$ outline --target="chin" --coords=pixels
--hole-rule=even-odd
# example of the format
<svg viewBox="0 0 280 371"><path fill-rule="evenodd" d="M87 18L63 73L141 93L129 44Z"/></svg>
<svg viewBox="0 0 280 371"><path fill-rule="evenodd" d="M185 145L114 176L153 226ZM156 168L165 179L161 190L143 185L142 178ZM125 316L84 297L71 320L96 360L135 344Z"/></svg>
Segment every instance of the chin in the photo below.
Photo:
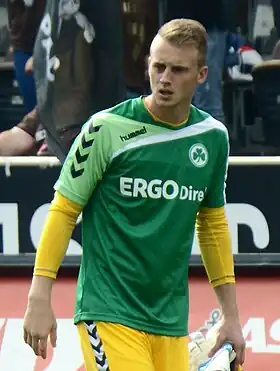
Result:
<svg viewBox="0 0 280 371"><path fill-rule="evenodd" d="M168 98L170 99L163 99L159 97L157 97L156 102L159 107L171 107L176 106L176 102L172 99Z"/></svg>

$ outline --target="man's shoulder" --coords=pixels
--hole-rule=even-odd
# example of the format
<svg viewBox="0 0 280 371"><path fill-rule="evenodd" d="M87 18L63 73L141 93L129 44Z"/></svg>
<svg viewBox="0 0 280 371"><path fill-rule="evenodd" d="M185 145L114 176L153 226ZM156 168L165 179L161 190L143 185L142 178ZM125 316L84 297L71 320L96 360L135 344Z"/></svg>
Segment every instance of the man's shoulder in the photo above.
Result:
<svg viewBox="0 0 280 371"><path fill-rule="evenodd" d="M115 130L115 128L121 128L133 125L138 125L143 122L143 109L141 106L141 98L129 99L110 108L96 113L91 116L88 121L84 124L84 128L95 126L99 126L106 130L112 131L111 129Z"/></svg>
<svg viewBox="0 0 280 371"><path fill-rule="evenodd" d="M228 130L226 126L220 121L216 119L208 113L192 105L192 114L194 118L194 123L199 125L203 125L204 126L210 130L212 129L216 129L216 133L218 131L222 136L226 136L228 139Z"/></svg>
<svg viewBox="0 0 280 371"><path fill-rule="evenodd" d="M130 118L134 117L136 112L139 110L141 101L141 97L130 99L129 99L122 102L102 112L109 114L121 116L125 118Z"/></svg>
<svg viewBox="0 0 280 371"><path fill-rule="evenodd" d="M137 112L139 112L140 102L140 98L136 98L132 99L128 99L114 106L104 110L94 113L84 125L84 127L91 126L103 125L107 125L116 121L121 121L127 119L135 119L137 116Z"/></svg>

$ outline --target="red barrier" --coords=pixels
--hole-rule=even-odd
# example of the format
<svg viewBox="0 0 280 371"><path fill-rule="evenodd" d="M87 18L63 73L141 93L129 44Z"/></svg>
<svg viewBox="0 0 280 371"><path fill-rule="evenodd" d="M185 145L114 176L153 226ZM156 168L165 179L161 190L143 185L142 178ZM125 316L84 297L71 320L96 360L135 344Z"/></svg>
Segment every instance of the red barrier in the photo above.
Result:
<svg viewBox="0 0 280 371"><path fill-rule="evenodd" d="M13 370L40 371L46 370L51 371L61 370L74 371L82 371L82 359L76 330L72 320L75 292L75 279L59 279L54 287L53 298L53 306L58 319L58 345L55 352L49 347L48 359L44 361L35 357L29 347L22 340L22 321L26 304L30 280L26 279L0 278L0 371L7 371ZM280 366L280 278L267 278L252 277L248 278L240 278L238 282L238 298L243 331L247 344L245 371L268 370L277 370ZM217 303L214 293L205 279L193 277L190 281L190 331L194 331L201 327L210 326L217 318L218 311L215 310Z"/></svg>

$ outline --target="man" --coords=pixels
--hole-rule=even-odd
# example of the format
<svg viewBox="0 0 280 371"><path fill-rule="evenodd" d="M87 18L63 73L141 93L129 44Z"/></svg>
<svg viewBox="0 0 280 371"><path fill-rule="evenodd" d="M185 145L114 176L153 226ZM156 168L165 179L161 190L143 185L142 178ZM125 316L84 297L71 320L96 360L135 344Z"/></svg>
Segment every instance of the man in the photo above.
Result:
<svg viewBox="0 0 280 371"><path fill-rule="evenodd" d="M54 347L56 342L56 322L51 305L52 286L65 252L78 215L83 211L83 257L78 281L75 322L78 328L87 371L95 370L126 371L171 371L176 364L176 371L188 371L187 335L188 331L188 263L191 252L196 220L204 265L219 300L224 318L212 354L226 341L232 342L236 355L236 367L244 362L244 341L241 330L236 301L234 272L229 232L224 209L224 188L228 159L228 135L224 126L207 114L190 105L197 84L203 83L207 74L205 63L207 48L206 30L196 21L181 19L165 24L153 40L150 51L149 72L152 94L125 102L91 117L72 146L55 187L56 193L40 240L24 323L24 338L36 354L45 358L48 335Z"/></svg>

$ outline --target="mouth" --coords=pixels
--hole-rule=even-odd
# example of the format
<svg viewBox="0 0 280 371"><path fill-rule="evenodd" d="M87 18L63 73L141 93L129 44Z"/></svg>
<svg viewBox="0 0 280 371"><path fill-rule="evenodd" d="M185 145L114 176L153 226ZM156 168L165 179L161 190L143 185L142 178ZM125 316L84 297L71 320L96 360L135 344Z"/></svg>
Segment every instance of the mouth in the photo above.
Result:
<svg viewBox="0 0 280 371"><path fill-rule="evenodd" d="M161 97L166 98L170 98L173 94L174 93L170 90L166 89L159 89L158 91Z"/></svg>

